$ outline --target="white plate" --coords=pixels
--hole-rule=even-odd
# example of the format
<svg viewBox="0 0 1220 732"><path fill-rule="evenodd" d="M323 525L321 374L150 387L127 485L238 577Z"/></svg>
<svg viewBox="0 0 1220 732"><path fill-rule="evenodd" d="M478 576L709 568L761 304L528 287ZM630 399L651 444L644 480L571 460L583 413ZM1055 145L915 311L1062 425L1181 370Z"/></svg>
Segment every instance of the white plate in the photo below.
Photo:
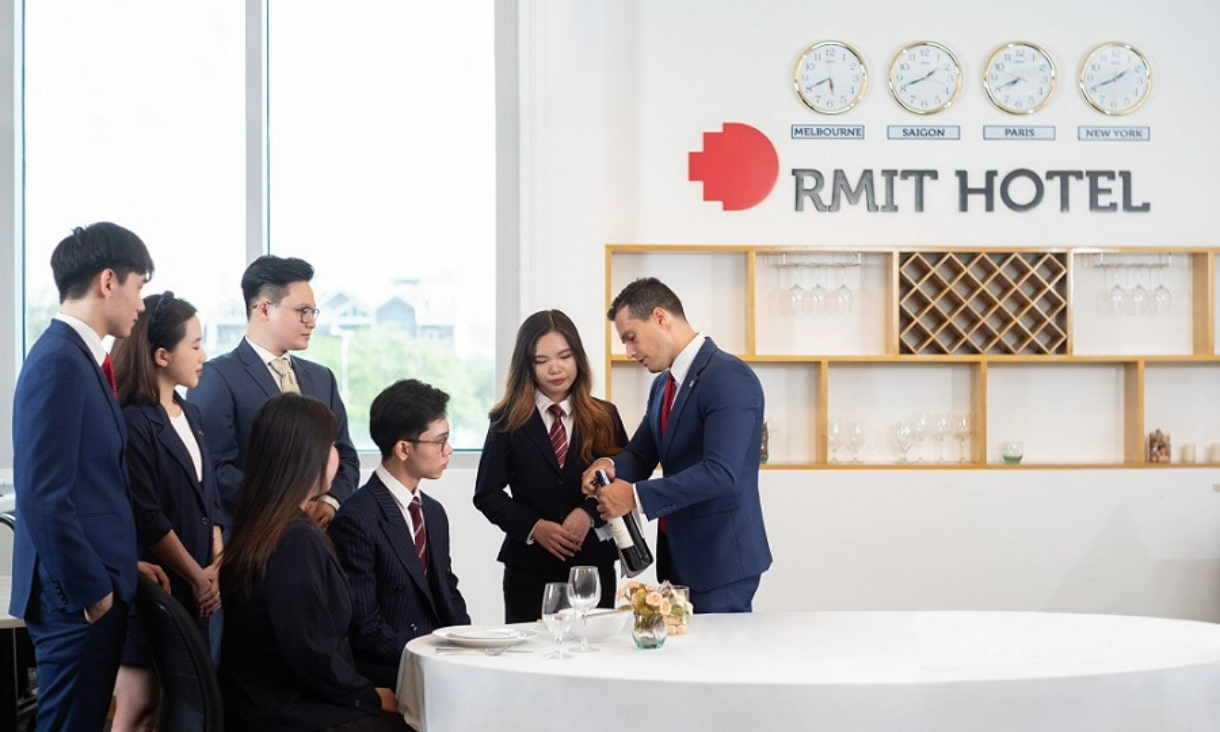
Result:
<svg viewBox="0 0 1220 732"><path fill-rule="evenodd" d="M518 628L504 627L472 626L452 626L434 630L432 635L454 645L471 648L502 648L511 646L536 636L536 631Z"/></svg>

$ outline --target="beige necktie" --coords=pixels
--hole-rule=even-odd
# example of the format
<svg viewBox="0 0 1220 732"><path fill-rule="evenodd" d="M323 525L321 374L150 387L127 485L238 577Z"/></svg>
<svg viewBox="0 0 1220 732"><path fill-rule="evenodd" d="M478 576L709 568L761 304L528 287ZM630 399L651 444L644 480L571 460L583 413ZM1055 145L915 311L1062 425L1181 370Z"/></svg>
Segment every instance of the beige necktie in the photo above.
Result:
<svg viewBox="0 0 1220 732"><path fill-rule="evenodd" d="M281 356L270 361L269 366L276 372L279 377L279 385L282 393L289 393L300 394L301 392L292 368L286 356Z"/></svg>

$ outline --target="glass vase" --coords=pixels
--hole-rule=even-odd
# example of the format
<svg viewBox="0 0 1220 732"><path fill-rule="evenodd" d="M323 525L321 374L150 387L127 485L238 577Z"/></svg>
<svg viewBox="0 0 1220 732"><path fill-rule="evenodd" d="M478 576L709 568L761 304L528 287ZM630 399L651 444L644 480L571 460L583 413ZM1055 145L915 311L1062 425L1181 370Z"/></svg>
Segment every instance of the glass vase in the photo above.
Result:
<svg viewBox="0 0 1220 732"><path fill-rule="evenodd" d="M662 615L651 615L647 616L635 614L632 630L632 636L637 647L643 649L661 648L664 644L667 636L666 618Z"/></svg>

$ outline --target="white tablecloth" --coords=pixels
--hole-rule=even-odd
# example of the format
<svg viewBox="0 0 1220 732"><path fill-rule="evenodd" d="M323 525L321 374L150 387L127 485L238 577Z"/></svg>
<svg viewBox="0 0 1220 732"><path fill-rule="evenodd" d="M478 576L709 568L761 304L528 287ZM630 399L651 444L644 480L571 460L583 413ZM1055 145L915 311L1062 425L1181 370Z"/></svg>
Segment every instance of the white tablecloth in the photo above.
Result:
<svg viewBox="0 0 1220 732"><path fill-rule="evenodd" d="M601 652L558 661L540 657L549 646L543 634L517 647L536 652L491 657L477 654L436 655L437 638L416 638L405 647L397 692L405 718L423 732L620 730L783 730L989 732L1220 730L1220 625L1157 618L1039 613L969 612L810 612L694 616L689 634L670 638L661 650L637 650L628 632L597 644Z"/></svg>

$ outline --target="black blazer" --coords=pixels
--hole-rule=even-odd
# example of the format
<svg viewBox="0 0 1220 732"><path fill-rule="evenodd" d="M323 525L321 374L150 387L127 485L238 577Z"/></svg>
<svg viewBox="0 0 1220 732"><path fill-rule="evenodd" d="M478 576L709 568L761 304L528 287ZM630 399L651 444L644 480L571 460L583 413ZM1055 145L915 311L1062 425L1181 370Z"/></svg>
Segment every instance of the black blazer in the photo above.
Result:
<svg viewBox="0 0 1220 732"><path fill-rule="evenodd" d="M203 416L203 425L214 464L227 526L237 505L254 413L265 401L281 393L268 368L244 337L234 350L207 362L197 386L188 392L187 398L198 406ZM359 478L359 458L349 435L345 406L338 392L336 378L328 368L293 355L291 361L302 394L327 404L336 417L339 430L335 445L340 457L340 467L329 493L340 503L355 491Z"/></svg>
<svg viewBox="0 0 1220 732"><path fill-rule="evenodd" d="M363 664L397 667L405 644L415 637L431 633L435 628L471 623L451 564L448 520L443 505L421 491L422 507L428 542L429 576L423 573L406 521L389 491L375 473L369 481L345 502L329 526L336 553L347 575L353 603L352 643L357 661Z"/></svg>
<svg viewBox="0 0 1220 732"><path fill-rule="evenodd" d="M577 458L583 437L573 429L564 468L560 469L541 416L536 409L524 426L511 434L502 431L498 422L489 427L479 465L473 502L475 506L493 523L500 527L506 535L497 558L506 565L537 570L552 568L561 562L538 544L526 545L529 535L538 520L543 519L561 523L574 508L581 507L600 525L596 499L581 494L581 475L588 465ZM611 565L618 558L613 542L601 541L591 530L578 553L562 565L569 566L583 564L602 566ZM628 443L625 429L614 405L608 402L596 400L608 409L612 418L616 444L621 447Z"/></svg>
<svg viewBox="0 0 1220 732"><path fill-rule="evenodd" d="M304 514L289 525L266 565L266 573L247 598L236 588L224 587L223 599L225 614L220 680L225 700L225 720L227 731L269 732L323 729L380 713L380 700L371 682L356 671L348 635L352 614L351 597L342 569L319 529Z"/></svg>
<svg viewBox="0 0 1220 732"><path fill-rule="evenodd" d="M128 405L123 412L128 431L127 462L131 480L131 503L135 517L138 540L145 559L160 564L147 550L173 530L190 555L202 567L211 563L213 530L222 515L219 495L198 409L195 405L178 400L200 447L203 467L203 481L197 479L194 465L187 450L165 411L160 405ZM168 571L173 594L193 616L197 615L193 591L189 583L175 572Z"/></svg>

